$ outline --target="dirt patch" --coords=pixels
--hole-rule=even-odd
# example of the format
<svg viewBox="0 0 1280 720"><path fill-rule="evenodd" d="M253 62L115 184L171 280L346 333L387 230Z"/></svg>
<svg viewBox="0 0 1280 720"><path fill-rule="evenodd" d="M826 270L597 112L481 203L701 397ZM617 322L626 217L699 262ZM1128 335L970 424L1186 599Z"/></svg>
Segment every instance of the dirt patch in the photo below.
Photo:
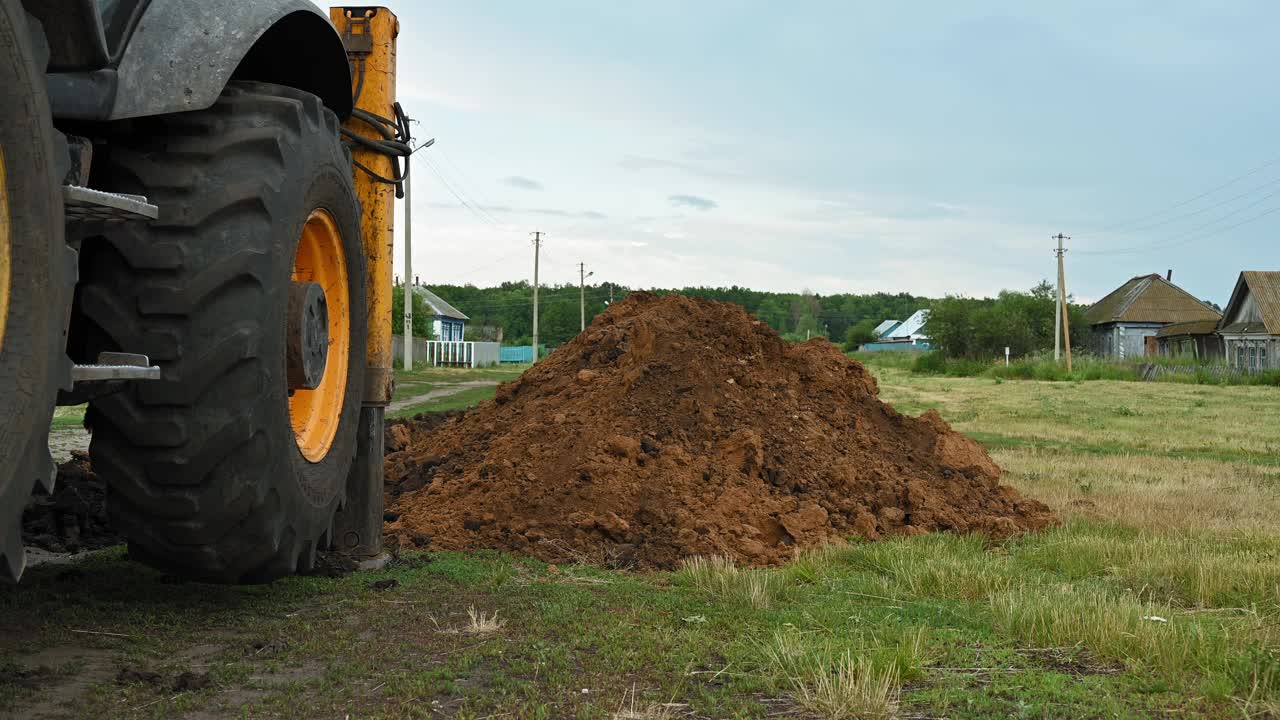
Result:
<svg viewBox="0 0 1280 720"><path fill-rule="evenodd" d="M823 339L792 346L734 304L639 293L608 309L589 329L470 412L393 424L387 428L388 538L392 544L451 549L496 548L528 553L552 562L583 560L617 566L671 568L686 556L721 554L750 565L785 561L801 548L858 536L870 539L940 530L1006 536L1055 522L1048 507L998 483L1000 470L979 444L953 431L934 411L912 419L881 402L873 375Z"/></svg>
<svg viewBox="0 0 1280 720"><path fill-rule="evenodd" d="M18 717L47 717L62 714L69 707L73 707L86 696L94 685L110 681L117 671L115 652L74 646L55 646L46 648L35 654L16 658L14 664L0 670L0 684L37 691L35 697L21 701L21 713L13 709ZM38 683L37 687L30 686L33 681Z"/></svg>
<svg viewBox="0 0 1280 720"><path fill-rule="evenodd" d="M22 530L24 544L54 553L73 553L109 547L124 543L125 539L112 528L107 515L106 504L107 485L92 471L87 453L76 449L71 454L70 460L58 466L58 474L53 494L46 493L42 486L37 486L24 509Z"/></svg>

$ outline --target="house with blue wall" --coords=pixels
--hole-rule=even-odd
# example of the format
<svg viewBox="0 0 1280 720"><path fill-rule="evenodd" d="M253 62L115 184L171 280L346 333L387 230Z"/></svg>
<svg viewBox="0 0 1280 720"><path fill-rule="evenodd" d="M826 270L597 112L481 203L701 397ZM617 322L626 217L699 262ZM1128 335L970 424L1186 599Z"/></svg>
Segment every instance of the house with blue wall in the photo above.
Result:
<svg viewBox="0 0 1280 720"><path fill-rule="evenodd" d="M930 312L926 309L922 309L913 314L906 321L886 320L876 327L877 338L874 342L865 344L860 348L864 351L894 351L907 350L921 352L931 350L931 345L928 336L923 332Z"/></svg>
<svg viewBox="0 0 1280 720"><path fill-rule="evenodd" d="M441 341L463 341L465 337L465 325L469 317L426 288L419 286L413 290L423 299L433 315L432 327L433 339Z"/></svg>

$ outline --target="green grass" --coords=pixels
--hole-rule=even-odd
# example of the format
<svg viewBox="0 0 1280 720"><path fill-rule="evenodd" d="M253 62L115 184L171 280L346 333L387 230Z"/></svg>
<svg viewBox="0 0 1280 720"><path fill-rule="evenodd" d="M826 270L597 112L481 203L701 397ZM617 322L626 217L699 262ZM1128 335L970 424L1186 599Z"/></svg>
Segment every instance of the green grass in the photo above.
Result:
<svg viewBox="0 0 1280 720"><path fill-rule="evenodd" d="M626 573L581 566L559 567L491 552L408 554L387 569L338 579L292 578L267 586L229 588L173 583L111 551L68 567L35 568L21 586L0 588L0 714L62 699L53 716L162 718L196 712L207 716L484 718L1045 717L1267 717L1280 712L1280 474L1276 388L1114 382L995 383L992 379L916 375L906 367L878 366L882 395L912 414L935 407L955 426L988 442L1009 483L1055 507L1063 525L996 544L976 537L936 535L813 549L783 568L742 570L713 557L691 561L675 572ZM171 681L183 670L212 673L214 687L194 692L174 692ZM33 689L2 669L30 665L34 656L51 664ZM161 685L115 683L124 666L159 672ZM368 583L394 577L400 585L379 593ZM502 623L478 632L480 615Z"/></svg>
<svg viewBox="0 0 1280 720"><path fill-rule="evenodd" d="M85 412L88 405L78 405L78 406L56 407L51 422L51 429L57 430L62 429L78 428L83 426Z"/></svg>
<svg viewBox="0 0 1280 720"><path fill-rule="evenodd" d="M420 363L411 371L406 371L402 368L395 368L394 373L397 384L405 382L440 383L453 383L471 380L492 380L502 382L515 379L531 366L527 364L505 364L489 368L479 368L475 369L443 367L434 368Z"/></svg>
<svg viewBox="0 0 1280 720"><path fill-rule="evenodd" d="M1041 355L1019 358L1006 365L1001 361L990 362L963 358L947 358L942 353L882 352L878 353L854 353L853 356L866 364L884 368L909 369L918 374L954 377L985 377L997 380L1084 381L1110 380L1117 381L1136 381L1141 379L1140 365L1149 364L1186 368L1198 368L1196 372L1168 374L1159 377L1159 382L1191 384L1280 386L1280 370L1238 375L1213 373L1210 366L1187 358L1147 357L1129 361L1108 360L1085 354L1077 354L1073 361L1072 371L1068 372L1065 362Z"/></svg>
<svg viewBox="0 0 1280 720"><path fill-rule="evenodd" d="M411 417L420 413L433 412L441 412L468 408L493 397L496 391L496 386L467 388L449 396L411 405L390 413L390 417Z"/></svg>

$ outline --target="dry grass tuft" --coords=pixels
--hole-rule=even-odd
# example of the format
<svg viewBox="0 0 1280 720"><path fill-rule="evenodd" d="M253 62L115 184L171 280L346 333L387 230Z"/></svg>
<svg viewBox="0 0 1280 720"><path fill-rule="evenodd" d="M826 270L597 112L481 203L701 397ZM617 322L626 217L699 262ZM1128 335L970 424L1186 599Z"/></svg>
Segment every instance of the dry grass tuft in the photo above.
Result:
<svg viewBox="0 0 1280 720"><path fill-rule="evenodd" d="M467 612L469 620L467 626L463 627L463 632L470 634L486 634L500 631L505 624L505 621L499 619L497 610L490 615L483 611L477 611L474 607L470 607Z"/></svg>
<svg viewBox="0 0 1280 720"><path fill-rule="evenodd" d="M798 633L778 633L765 649L765 657L792 688L796 702L810 711L829 720L879 720L894 717L897 711L900 693L900 674L897 664L892 662L878 668L867 656L856 657L848 651L831 662L825 649L807 647Z"/></svg>
<svg viewBox="0 0 1280 720"><path fill-rule="evenodd" d="M719 599L744 604L754 609L767 609L783 588L782 576L776 571L765 569L743 569L736 566L729 558L722 556L688 558L682 562L680 574L695 586Z"/></svg>

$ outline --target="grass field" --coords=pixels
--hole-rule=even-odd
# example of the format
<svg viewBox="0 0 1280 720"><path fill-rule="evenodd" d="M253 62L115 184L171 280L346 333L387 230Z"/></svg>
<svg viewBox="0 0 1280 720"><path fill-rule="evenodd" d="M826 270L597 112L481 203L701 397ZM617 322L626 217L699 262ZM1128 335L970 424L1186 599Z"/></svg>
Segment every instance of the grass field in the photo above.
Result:
<svg viewBox="0 0 1280 720"><path fill-rule="evenodd" d="M471 370L467 369L419 367L411 371L400 369L395 370L396 386L393 396L393 402L407 402L432 392L450 393L444 396L414 403L394 409L388 414L392 417L407 417L426 412L438 412L466 408L492 396L495 391L493 386L470 387L460 386L465 383L500 383L519 377L529 365L502 365L497 367Z"/></svg>
<svg viewBox="0 0 1280 720"><path fill-rule="evenodd" d="M1280 712L1280 498L1280 388L1109 382L1013 382L914 375L903 369L877 368L884 397L906 413L935 407L958 428L983 440L1007 472L1006 481L1053 506L1065 521L1059 528L1001 543L939 535L813 551L783 569L743 570L706 558L673 573L632 574L578 566L559 568L494 553L405 555L385 570L339 578L294 578L263 587L231 588L178 583L126 561L114 550L69 567L36 567L20 587L0 589L0 710L78 717L714 718L1267 717Z"/></svg>

